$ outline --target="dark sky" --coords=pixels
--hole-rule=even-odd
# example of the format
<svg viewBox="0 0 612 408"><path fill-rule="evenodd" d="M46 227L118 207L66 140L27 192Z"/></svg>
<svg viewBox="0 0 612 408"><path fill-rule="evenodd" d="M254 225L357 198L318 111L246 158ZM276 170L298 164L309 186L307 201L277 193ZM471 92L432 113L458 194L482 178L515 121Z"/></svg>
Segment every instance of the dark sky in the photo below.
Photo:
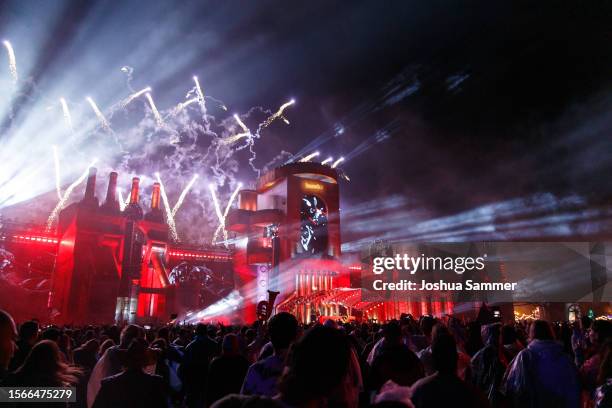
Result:
<svg viewBox="0 0 612 408"><path fill-rule="evenodd" d="M240 112L258 104L275 107L292 96L299 102L288 114L292 126L273 125L257 148L263 163L282 150L298 152L315 139L322 156L349 155L359 145L367 147L343 166L352 181L343 186L343 202L349 205L397 194L409 197L411 204L436 215L454 214L485 204L547 192L560 197L577 193L595 207L609 201L612 189L607 181L612 170L611 150L612 4L605 1L432 1L317 1L289 3L278 1L235 2L171 1L72 2L68 3L35 1L0 3L0 26L32 30L31 40L38 42L39 53L32 52L33 76L42 81L76 60L83 51L97 50L98 63L122 81L118 69L122 64L135 67L134 88L153 85L158 103L169 105L183 97L186 79L197 73L208 93L220 98ZM29 38L22 36L17 42L23 50ZM135 52L150 43L150 54ZM86 74L96 76L96 67Z"/></svg>

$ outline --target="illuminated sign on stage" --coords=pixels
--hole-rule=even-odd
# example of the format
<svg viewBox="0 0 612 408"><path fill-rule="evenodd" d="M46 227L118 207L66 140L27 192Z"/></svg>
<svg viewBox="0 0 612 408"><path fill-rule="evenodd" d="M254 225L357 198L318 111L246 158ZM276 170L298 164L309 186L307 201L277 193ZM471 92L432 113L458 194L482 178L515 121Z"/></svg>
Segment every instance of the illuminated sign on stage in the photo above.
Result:
<svg viewBox="0 0 612 408"><path fill-rule="evenodd" d="M323 184L311 181L303 181L302 186L304 190L313 191L323 191L325 188Z"/></svg>

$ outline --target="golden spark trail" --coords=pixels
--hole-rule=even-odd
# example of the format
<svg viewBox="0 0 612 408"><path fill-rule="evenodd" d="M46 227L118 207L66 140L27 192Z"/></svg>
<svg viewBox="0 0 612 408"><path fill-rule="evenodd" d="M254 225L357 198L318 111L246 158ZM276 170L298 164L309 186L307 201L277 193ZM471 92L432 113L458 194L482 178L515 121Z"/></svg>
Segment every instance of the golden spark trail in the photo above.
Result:
<svg viewBox="0 0 612 408"><path fill-rule="evenodd" d="M328 163L333 161L333 157L329 156L331 157L329 157L320 163L323 165L327 164Z"/></svg>
<svg viewBox="0 0 612 408"><path fill-rule="evenodd" d="M186 107L192 104L193 103L198 102L198 98L196 97L194 98L193 98L184 102L179 103L176 108L176 113L180 112L181 111Z"/></svg>
<svg viewBox="0 0 612 408"><path fill-rule="evenodd" d="M59 213L66 203L73 190L87 178L89 173L89 169L94 166L98 159L94 159L81 176L70 185L65 191L63 195L52 212L47 221L47 231L50 231L53 224L57 217L58 217Z"/></svg>
<svg viewBox="0 0 612 408"><path fill-rule="evenodd" d="M225 229L225 220L221 211L218 200L217 199L215 189L215 185L213 184L209 184L209 189L210 189L214 205L215 211L217 215L219 222L219 226L213 235L212 244L215 244L218 233L219 232L221 228Z"/></svg>
<svg viewBox="0 0 612 408"><path fill-rule="evenodd" d="M174 241L178 241L178 236L175 223L172 212L166 192L159 173L155 173L157 179L160 185L160 191L166 214L167 221L170 231L171 236Z"/></svg>
<svg viewBox="0 0 612 408"><path fill-rule="evenodd" d="M223 139L222 142L226 144L231 144L243 138L251 136L251 132L246 125L245 125L237 114L235 114L233 115L236 121L243 131L243 132L237 134Z"/></svg>
<svg viewBox="0 0 612 408"><path fill-rule="evenodd" d="M9 62L9 68L11 75L13 78L13 83L16 85L18 81L18 73L16 63L16 59L15 55L14 50L10 42L4 39L3 44L7 51Z"/></svg>
<svg viewBox="0 0 612 408"><path fill-rule="evenodd" d="M128 195L127 199L124 199L122 192L123 191L119 188L117 188L118 199L121 212L122 211L124 211L125 207L128 205L129 201L129 197Z"/></svg>
<svg viewBox="0 0 612 408"><path fill-rule="evenodd" d="M74 129L70 112L66 101L65 98L61 97L60 99L60 103L62 107L63 114L65 121L71 132L74 136Z"/></svg>
<svg viewBox="0 0 612 408"><path fill-rule="evenodd" d="M203 91L202 90L197 76L194 76L193 79L195 83L196 92L197 96L197 99L200 105L201 109L204 114L206 113L206 109Z"/></svg>
<svg viewBox="0 0 612 408"><path fill-rule="evenodd" d="M175 205L172 209L172 214L174 217L179 209L180 209L187 194L195 182L197 180L198 176L196 173L181 193L178 200Z"/></svg>
<svg viewBox="0 0 612 408"><path fill-rule="evenodd" d="M142 95L148 92L151 92L152 89L148 87L145 88L128 96L121 104L121 107L124 108L132 101Z"/></svg>
<svg viewBox="0 0 612 408"><path fill-rule="evenodd" d="M58 150L56 145L52 146L54 159L55 177L56 186L56 190L58 195L58 199L61 200L62 198L61 188L60 169L60 164Z"/></svg>
<svg viewBox="0 0 612 408"><path fill-rule="evenodd" d="M164 125L163 119L162 119L160 114L156 106L150 93L146 92L145 96L148 101L156 120L157 126L161 127L162 126Z"/></svg>
<svg viewBox="0 0 612 408"><path fill-rule="evenodd" d="M306 156L299 160L299 162L308 162L312 159L318 156L319 156L320 153L317 151Z"/></svg>
<svg viewBox="0 0 612 408"><path fill-rule="evenodd" d="M267 127L275 120L280 117L282 117L282 115L285 109L295 104L295 100L293 99L288 102L284 104L279 108L277 112L276 112L265 120L260 127L260 129L263 129ZM287 119L283 117L284 122L288 124L289 124L288 120Z"/></svg>
<svg viewBox="0 0 612 408"><path fill-rule="evenodd" d="M339 164L345 160L344 157L341 157L338 159L333 163L331 167L334 168L336 168L338 165Z"/></svg>
<svg viewBox="0 0 612 408"><path fill-rule="evenodd" d="M113 133L109 123L100 110L93 99L91 97L87 97L86 99L92 108L97 117L101 123L102 127L109 133Z"/></svg>
<svg viewBox="0 0 612 408"><path fill-rule="evenodd" d="M216 195L214 191L214 185L210 184L211 191L215 205L215 209L217 213L219 220L219 225L215 231L213 237L213 243L216 243L216 238L221 231L223 231L224 238L224 242L228 242L228 234L225 228L225 221L231 207L238 193L242 187L242 183L238 183L236 188L231 195L225 210L221 216L219 204L217 200Z"/></svg>

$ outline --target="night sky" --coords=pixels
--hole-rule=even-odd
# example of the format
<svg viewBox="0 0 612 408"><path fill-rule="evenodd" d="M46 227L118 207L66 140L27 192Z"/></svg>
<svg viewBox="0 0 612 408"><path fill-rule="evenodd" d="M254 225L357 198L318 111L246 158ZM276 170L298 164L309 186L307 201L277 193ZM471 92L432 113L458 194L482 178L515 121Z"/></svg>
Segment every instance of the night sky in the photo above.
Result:
<svg viewBox="0 0 612 408"><path fill-rule="evenodd" d="M262 166L282 150L303 154L319 149L321 158L347 156L343 169L352 181L342 185L342 205L347 212L361 204L399 200L397 214L414 214L418 223L506 201L544 195L562 201L566 197L578 197L578 212L601 207L612 201L612 185L608 182L612 169L612 4L604 1L433 1L320 1L291 3L276 1L237 2L169 1L74 2L46 1L0 2L0 36L8 36L29 65L31 79L52 91L58 77L87 86L105 78L123 86L122 65L134 67L133 88L153 85L157 104L167 108L183 98L192 75L198 75L207 93L223 100L233 111L244 112L257 104L274 109L292 96L298 103L286 114L292 125L277 123L267 129L256 146L258 164ZM345 227L346 240L369 237ZM244 165L239 172L243 179L255 177ZM393 220L405 223L414 222L409 216ZM81 67L80 56L87 53L87 64Z"/></svg>

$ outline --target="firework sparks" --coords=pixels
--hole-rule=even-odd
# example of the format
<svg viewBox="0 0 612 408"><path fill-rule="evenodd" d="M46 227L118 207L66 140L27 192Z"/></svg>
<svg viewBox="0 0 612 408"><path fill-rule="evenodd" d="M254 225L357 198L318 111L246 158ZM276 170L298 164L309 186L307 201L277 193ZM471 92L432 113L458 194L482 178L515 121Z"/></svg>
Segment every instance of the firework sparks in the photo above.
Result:
<svg viewBox="0 0 612 408"><path fill-rule="evenodd" d="M324 165L328 163L333 161L333 157L329 156L331 157L329 157L320 163Z"/></svg>
<svg viewBox="0 0 612 408"><path fill-rule="evenodd" d="M221 229L225 230L225 220L221 211L219 203L216 196L216 190L214 184L210 184L209 187L211 194L216 214L217 214L219 225L213 236L212 243L215 245L218 234Z"/></svg>
<svg viewBox="0 0 612 408"><path fill-rule="evenodd" d="M124 198L122 193L122 189L118 188L117 189L118 198L120 209L121 211L125 211L124 210L129 203L129 198L131 197Z"/></svg>
<svg viewBox="0 0 612 408"><path fill-rule="evenodd" d="M60 99L60 103L62 108L64 119L66 123L72 134L76 133L75 132L74 129L71 115L66 101L65 98L61 97Z"/></svg>
<svg viewBox="0 0 612 408"><path fill-rule="evenodd" d="M174 219L173 215L165 189L164 185L162 181L159 173L155 173L156 178L160 185L160 191L165 210L167 222L170 230L171 237L174 241L178 241L178 236Z"/></svg>
<svg viewBox="0 0 612 408"><path fill-rule="evenodd" d="M263 129L269 126L272 122L278 118L282 118L285 123L289 125L289 122L283 115L284 110L289 107L295 104L295 100L293 99L288 102L282 105L281 106L277 111L265 120L260 127L260 129Z"/></svg>
<svg viewBox="0 0 612 408"><path fill-rule="evenodd" d="M53 210L47 221L47 231L50 231L52 227L60 212L64 207L73 190L87 178L89 173L89 169L94 166L98 159L94 159L77 180L74 181L65 191L61 198L58 202L56 206Z"/></svg>
<svg viewBox="0 0 612 408"><path fill-rule="evenodd" d="M162 127L164 124L163 120L156 106L150 93L146 92L145 96L148 102L156 120L156 123L158 127Z"/></svg>
<svg viewBox="0 0 612 408"><path fill-rule="evenodd" d="M192 187L196 180L197 180L198 176L196 173L181 193L178 200L175 205L172 209L172 216L174 217L182 205L185 198L187 194Z"/></svg>
<svg viewBox="0 0 612 408"><path fill-rule="evenodd" d="M121 107L124 108L131 102L135 99L142 95L152 91L151 87L147 87L143 89L130 95L121 103Z"/></svg>
<svg viewBox="0 0 612 408"><path fill-rule="evenodd" d="M344 157L341 157L335 161L332 165L332 166L330 167L335 168L341 163L345 160Z"/></svg>
<svg viewBox="0 0 612 408"><path fill-rule="evenodd" d="M197 76L194 76L193 79L195 83L195 87L197 98L198 101L203 114L206 114L205 98Z"/></svg>
<svg viewBox="0 0 612 408"><path fill-rule="evenodd" d="M101 111L98 107L95 102L91 97L87 97L86 99L88 103L89 103L101 124L104 129L109 133L113 133L109 123Z"/></svg>
<svg viewBox="0 0 612 408"><path fill-rule="evenodd" d="M219 220L219 225L215 231L213 237L212 243L215 244L218 236L222 231L224 238L224 243L227 243L228 239L228 234L225 228L225 221L231 207L238 193L242 187L242 183L238 183L236 188L231 195L229 200L223 213L221 213L220 206L216 196L215 190L215 186L212 184L209 185L211 192L216 213Z"/></svg>
<svg viewBox="0 0 612 408"><path fill-rule="evenodd" d="M7 51L9 62L9 67L11 75L13 78L13 83L17 85L18 79L18 74L15 55L14 50L10 42L4 39L3 44Z"/></svg>
<svg viewBox="0 0 612 408"><path fill-rule="evenodd" d="M317 151L306 156L299 160L301 162L308 162L312 159L318 156L319 156L320 153Z"/></svg>
<svg viewBox="0 0 612 408"><path fill-rule="evenodd" d="M198 102L198 98L196 97L183 102L182 102L177 105L174 113L177 113L181 111L188 106L194 103Z"/></svg>
<svg viewBox="0 0 612 408"><path fill-rule="evenodd" d="M52 146L54 159L55 177L56 186L56 190L58 195L58 199L61 200L62 198L61 188L60 167L59 153L58 152L57 146L53 145L55 146Z"/></svg>
<svg viewBox="0 0 612 408"><path fill-rule="evenodd" d="M232 136L223 139L223 143L227 144L231 144L243 138L247 137L251 138L252 137L251 132L249 129L240 118L237 114L233 115L236 121L241 128L242 132Z"/></svg>

